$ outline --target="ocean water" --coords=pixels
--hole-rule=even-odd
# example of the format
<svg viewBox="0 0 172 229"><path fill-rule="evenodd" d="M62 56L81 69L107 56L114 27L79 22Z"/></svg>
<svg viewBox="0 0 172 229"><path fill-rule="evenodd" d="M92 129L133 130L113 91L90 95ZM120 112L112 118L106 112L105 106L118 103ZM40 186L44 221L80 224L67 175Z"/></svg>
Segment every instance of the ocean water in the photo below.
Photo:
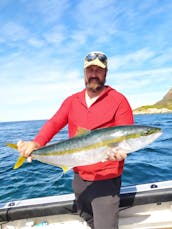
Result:
<svg viewBox="0 0 172 229"><path fill-rule="evenodd" d="M0 203L4 203L17 200L63 194L72 193L72 189L71 184L74 172L70 171L65 174L63 174L60 168L34 161L31 163L25 163L19 170L13 170L13 167L18 157L18 152L11 149L4 145L7 142L17 143L19 139L28 140L32 140L40 128L45 123L45 119L40 121L3 122L0 123ZM145 148L135 153L129 154L125 162L124 172L122 178L122 186L134 185L167 180L172 180L172 114L154 114L150 115L135 115L135 123L142 125L150 125L162 128L164 134L154 142ZM62 140L67 139L67 129L64 129L52 139L52 142L56 142Z"/></svg>

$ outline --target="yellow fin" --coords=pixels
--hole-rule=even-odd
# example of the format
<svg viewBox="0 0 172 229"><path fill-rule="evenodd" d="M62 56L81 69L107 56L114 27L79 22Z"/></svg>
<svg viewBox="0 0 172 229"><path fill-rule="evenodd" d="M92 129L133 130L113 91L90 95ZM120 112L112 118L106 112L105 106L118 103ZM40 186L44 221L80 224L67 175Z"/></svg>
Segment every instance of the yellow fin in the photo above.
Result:
<svg viewBox="0 0 172 229"><path fill-rule="evenodd" d="M17 161L13 168L13 169L17 169L23 165L23 164L26 160L26 158L22 156L20 156Z"/></svg>
<svg viewBox="0 0 172 229"><path fill-rule="evenodd" d="M86 134L90 132L91 131L85 128L79 127L76 132L75 136L78 136Z"/></svg>
<svg viewBox="0 0 172 229"><path fill-rule="evenodd" d="M18 148L17 144L11 143L6 143L5 145L13 149L18 150Z"/></svg>
<svg viewBox="0 0 172 229"><path fill-rule="evenodd" d="M66 166L60 166L62 169L64 173L65 173L71 169L72 168L70 168Z"/></svg>
<svg viewBox="0 0 172 229"><path fill-rule="evenodd" d="M25 161L26 161L26 158L22 156L19 156L19 157L13 168L13 169L17 169L22 166ZM11 143L6 143L6 147L7 146L13 149L18 150L18 148L17 144Z"/></svg>

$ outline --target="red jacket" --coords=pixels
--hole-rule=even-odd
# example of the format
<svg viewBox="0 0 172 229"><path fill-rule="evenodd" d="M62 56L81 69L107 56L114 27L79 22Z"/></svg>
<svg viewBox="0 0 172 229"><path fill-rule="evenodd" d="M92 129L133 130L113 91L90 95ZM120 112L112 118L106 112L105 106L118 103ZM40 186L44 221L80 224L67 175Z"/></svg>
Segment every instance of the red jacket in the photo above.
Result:
<svg viewBox="0 0 172 229"><path fill-rule="evenodd" d="M108 86L106 88L95 102L88 108L85 101L85 89L82 91L68 97L62 104L60 108L51 119L47 121L41 129L39 133L33 140L43 146L50 141L53 136L67 124L68 124L69 137L75 136L77 129L80 127L90 130L107 127L121 125L128 125L133 124L133 116L131 108L126 98L120 93ZM100 162L92 165L75 167L74 171L78 173L83 179L92 181L95 180L101 180L108 179L120 176L123 171L124 161L109 161L105 162Z"/></svg>

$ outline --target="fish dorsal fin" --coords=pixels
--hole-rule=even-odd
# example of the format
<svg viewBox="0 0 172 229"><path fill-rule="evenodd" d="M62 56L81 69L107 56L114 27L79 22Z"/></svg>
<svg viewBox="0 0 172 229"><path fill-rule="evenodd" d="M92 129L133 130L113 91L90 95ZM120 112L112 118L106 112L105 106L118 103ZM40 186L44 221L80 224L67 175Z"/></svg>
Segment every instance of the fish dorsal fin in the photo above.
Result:
<svg viewBox="0 0 172 229"><path fill-rule="evenodd" d="M90 132L91 131L85 128L79 127L76 132L75 136L79 136L84 135Z"/></svg>

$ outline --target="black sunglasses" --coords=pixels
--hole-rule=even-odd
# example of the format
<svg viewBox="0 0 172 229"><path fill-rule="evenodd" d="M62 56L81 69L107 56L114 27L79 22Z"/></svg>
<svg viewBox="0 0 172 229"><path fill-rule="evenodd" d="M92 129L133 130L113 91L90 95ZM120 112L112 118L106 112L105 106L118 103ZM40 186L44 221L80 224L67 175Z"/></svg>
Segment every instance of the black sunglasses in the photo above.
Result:
<svg viewBox="0 0 172 229"><path fill-rule="evenodd" d="M107 63L107 58L105 54L99 53L89 53L85 58L85 60L89 62L90 61L92 61L96 59L97 58L103 63Z"/></svg>

